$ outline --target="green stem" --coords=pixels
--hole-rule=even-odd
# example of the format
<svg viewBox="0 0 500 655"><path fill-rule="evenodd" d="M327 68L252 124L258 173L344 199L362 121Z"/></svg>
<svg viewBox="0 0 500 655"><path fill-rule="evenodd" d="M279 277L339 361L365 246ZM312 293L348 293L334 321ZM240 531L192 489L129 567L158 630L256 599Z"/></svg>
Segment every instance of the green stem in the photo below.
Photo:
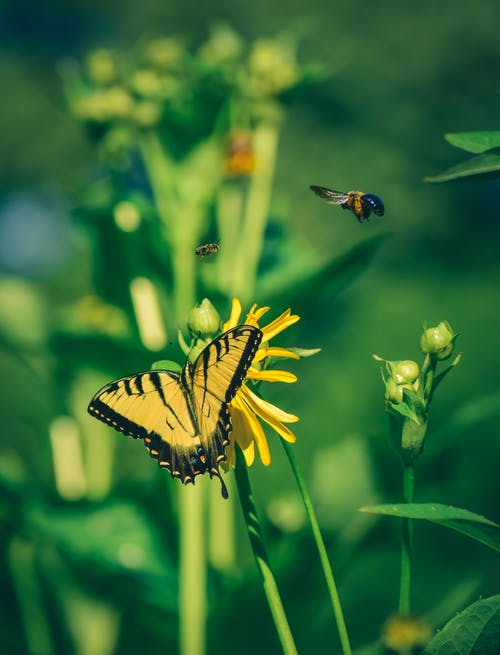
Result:
<svg viewBox="0 0 500 655"><path fill-rule="evenodd" d="M301 473L292 448L287 442L280 440L287 455L299 489L316 544L330 597L341 644L342 652L345 655L351 655L351 649L341 604L337 588L317 519L311 500L310 496Z"/></svg>
<svg viewBox="0 0 500 655"><path fill-rule="evenodd" d="M412 535L413 531L412 520L407 518L403 518L402 535L401 579L400 584L399 611L402 614L408 614L410 610L411 575L412 555ZM410 503L413 501L414 487L414 475L415 471L413 462L405 463L404 470L403 485L404 499L405 503Z"/></svg>
<svg viewBox="0 0 500 655"><path fill-rule="evenodd" d="M257 168L252 177L245 209L242 233L240 239L238 255L235 259L232 281L233 285L232 293L247 302L253 292L266 224L269 212L278 141L278 125L277 120L263 122L257 127L254 134L254 147L258 163Z"/></svg>
<svg viewBox="0 0 500 655"><path fill-rule="evenodd" d="M242 451L236 445L236 466L235 471L239 497L251 545L262 579L264 589L281 644L284 655L297 655L297 651L273 573L271 569L268 556L256 510L251 490L246 463Z"/></svg>
<svg viewBox="0 0 500 655"><path fill-rule="evenodd" d="M203 519L203 490L201 484L192 487L182 488L179 495L180 509L180 533L179 537L180 561L179 609L180 625L180 655L204 655L205 651L206 616L207 612L206 601L206 561L204 548Z"/></svg>

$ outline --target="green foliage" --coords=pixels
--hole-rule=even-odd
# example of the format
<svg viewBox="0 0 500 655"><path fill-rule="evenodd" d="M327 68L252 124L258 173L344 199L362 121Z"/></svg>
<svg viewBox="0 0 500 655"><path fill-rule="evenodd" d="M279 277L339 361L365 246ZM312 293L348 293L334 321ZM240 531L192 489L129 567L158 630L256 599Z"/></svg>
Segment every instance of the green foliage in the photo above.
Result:
<svg viewBox="0 0 500 655"><path fill-rule="evenodd" d="M500 594L476 602L455 617L433 638L424 651L424 655L493 655L497 652L500 641Z"/></svg>
<svg viewBox="0 0 500 655"><path fill-rule="evenodd" d="M359 508L363 512L415 519L423 519L451 528L469 536L500 552L500 526L486 518L470 511L436 503L413 503L407 504L381 505Z"/></svg>
<svg viewBox="0 0 500 655"><path fill-rule="evenodd" d="M424 178L428 182L444 182L456 179L473 176L486 175L498 177L500 169L500 132L496 131L471 132L450 134L444 136L452 145L473 153L478 153L478 156L471 158L448 169L442 173Z"/></svg>

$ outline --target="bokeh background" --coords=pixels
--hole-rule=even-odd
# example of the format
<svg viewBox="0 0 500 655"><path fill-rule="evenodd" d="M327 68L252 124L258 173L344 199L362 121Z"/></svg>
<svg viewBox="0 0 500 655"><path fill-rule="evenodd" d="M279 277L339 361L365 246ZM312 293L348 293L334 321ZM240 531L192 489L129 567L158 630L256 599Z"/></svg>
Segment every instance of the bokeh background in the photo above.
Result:
<svg viewBox="0 0 500 655"><path fill-rule="evenodd" d="M273 198L300 243L321 261L339 255L371 236L386 235L369 267L354 280L327 285L312 299L299 298L293 308L303 319L290 332L289 343L323 352L294 366L300 381L284 390L273 389L269 399L300 416L296 454L308 481L335 568L355 649L369 648L396 604L399 569L398 524L359 518L358 506L400 499L401 465L387 438L382 383L372 352L390 359L417 359L421 325L447 319L460 335L458 344L465 356L434 400L426 451L418 463L416 498L466 508L498 521L498 424L500 385L498 380L500 180L481 178L434 186L421 180L466 158L443 139L445 132L500 129L499 41L500 8L496 0L430 2L312 1L167 3L157 1L3 1L0 11L1 138L0 143L0 413L3 419L0 441L0 651L7 653L53 654L174 653L177 648L177 560L174 503L165 488L178 485L156 469L136 443L101 429L87 445L87 469L94 477L80 499L61 500L55 485L49 426L55 417L70 410L91 433L84 406L102 378L75 345L54 348L53 333L72 320L67 307L92 290L92 251L85 224L74 220L75 193L94 177L97 155L80 124L68 112L60 80L63 68L95 47L126 49L141 40L160 35L179 36L194 46L205 38L212 22L226 21L248 41L286 31L301 34L300 57L321 63L328 75L296 92L289 103L280 141ZM313 564L311 541L283 453L276 441L271 443L273 461L269 470L256 463L251 474L299 652L331 653L336 637L319 568ZM439 527L416 525L414 609L437 627L470 602L498 591L498 562L486 547ZM208 652L277 654L279 647L241 525L237 521L238 567L231 575L209 572ZM386 216L360 225L349 215L320 201L307 188L311 184L373 192L384 198ZM134 549L115 555L132 532L150 563L148 580L132 575L138 554ZM114 457L111 482L100 469L104 457ZM141 363L124 361L122 375ZM103 440L113 441L113 452L101 446Z"/></svg>

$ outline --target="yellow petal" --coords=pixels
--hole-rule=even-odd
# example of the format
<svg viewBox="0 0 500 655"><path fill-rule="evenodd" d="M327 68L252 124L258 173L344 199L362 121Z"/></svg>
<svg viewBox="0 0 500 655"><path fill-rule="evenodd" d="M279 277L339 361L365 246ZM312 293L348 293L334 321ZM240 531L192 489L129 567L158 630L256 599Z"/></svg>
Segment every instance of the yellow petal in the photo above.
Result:
<svg viewBox="0 0 500 655"><path fill-rule="evenodd" d="M291 314L291 310L289 309L282 314L268 325L261 328L264 334L263 342L269 341L277 335L295 323L300 320L300 316Z"/></svg>
<svg viewBox="0 0 500 655"><path fill-rule="evenodd" d="M259 371L251 367L246 374L249 379L261 380L271 382L277 382L292 383L297 381L297 376L290 372L272 369Z"/></svg>
<svg viewBox="0 0 500 655"><path fill-rule="evenodd" d="M247 323L253 325L258 325L258 321L262 318L263 315L269 311L270 307L266 306L259 309L257 309L257 304L254 304L251 308L247 315L246 320Z"/></svg>
<svg viewBox="0 0 500 655"><path fill-rule="evenodd" d="M257 362L261 361L267 357L285 357L295 359L300 359L300 356L296 353L292 351L285 348L279 347L271 347L267 346L259 349L256 354L253 361Z"/></svg>
<svg viewBox="0 0 500 655"><path fill-rule="evenodd" d="M247 396L243 399L247 402L251 410L255 412L259 417L267 423L285 440L291 443L295 443L296 439L295 435L287 427L283 425L281 421L276 419L272 414L265 412L261 412L255 407L251 407Z"/></svg>
<svg viewBox="0 0 500 655"><path fill-rule="evenodd" d="M254 436L246 415L246 409L241 409L232 405L230 409L233 426L232 436L238 443L244 454L247 466L251 466L253 464L254 456Z"/></svg>
<svg viewBox="0 0 500 655"><path fill-rule="evenodd" d="M241 304L238 298L233 298L232 301L231 311L229 319L224 323L223 328L223 332L224 332L234 327L238 324L241 314L242 309Z"/></svg>
<svg viewBox="0 0 500 655"><path fill-rule="evenodd" d="M259 453L260 459L265 466L269 465L271 460L269 448L265 434L261 425L255 416L241 400L238 393L236 397L231 401L231 405L240 411L240 416L246 424L245 430L246 436L251 435L252 440L255 440ZM242 448L246 460L247 455L250 455L249 448Z"/></svg>
<svg viewBox="0 0 500 655"><path fill-rule="evenodd" d="M289 423L297 422L299 419L296 415L290 414L284 411L259 397L249 390L247 386L243 385L237 395L249 406L249 408L265 420L269 417L282 422ZM234 403L234 398L232 402Z"/></svg>

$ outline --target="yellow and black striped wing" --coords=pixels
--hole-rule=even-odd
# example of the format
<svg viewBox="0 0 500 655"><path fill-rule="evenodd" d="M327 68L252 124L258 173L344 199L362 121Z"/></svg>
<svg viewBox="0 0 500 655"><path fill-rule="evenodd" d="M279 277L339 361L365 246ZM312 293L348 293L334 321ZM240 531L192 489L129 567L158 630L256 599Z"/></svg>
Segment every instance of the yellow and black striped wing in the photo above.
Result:
<svg viewBox="0 0 500 655"><path fill-rule="evenodd" d="M205 454L207 469L210 475L220 477L219 466L226 458L225 449L228 444L231 430L231 419L227 403L233 399L243 382L262 339L262 332L256 327L244 325L229 330L210 343L202 352L193 365L189 365L184 369L185 383L190 389L196 420L200 429L200 441Z"/></svg>
<svg viewBox="0 0 500 655"><path fill-rule="evenodd" d="M160 466L170 471L173 477L177 477L184 483L193 482L196 475L205 472L197 464L199 460L197 450L200 444L198 432L186 392L177 373L158 370L160 371L148 371L119 379L105 386L94 397L87 408L90 414L119 431L134 438L143 439L151 457L157 460Z"/></svg>

